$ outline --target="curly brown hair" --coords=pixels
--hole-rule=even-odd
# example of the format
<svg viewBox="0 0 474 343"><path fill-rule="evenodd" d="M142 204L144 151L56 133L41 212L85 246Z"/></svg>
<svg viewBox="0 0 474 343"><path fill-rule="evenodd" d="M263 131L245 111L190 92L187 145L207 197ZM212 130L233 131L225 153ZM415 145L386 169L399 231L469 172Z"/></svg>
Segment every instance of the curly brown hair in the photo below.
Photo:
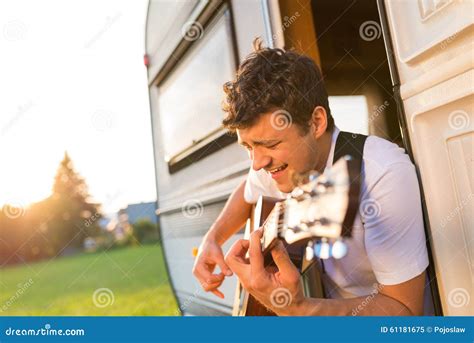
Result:
<svg viewBox="0 0 474 343"><path fill-rule="evenodd" d="M287 51L276 48L263 48L260 39L255 39L254 44L254 52L247 56L238 69L235 80L225 83L223 87L226 95L223 104L223 110L227 113L223 123L224 127L233 133L237 129L247 128L253 125L262 114L282 109L291 115L291 120L301 128L304 135L308 132L310 119L315 107L321 106L326 110L328 123L327 131L333 131L334 121L329 108L327 92L325 88L321 71L311 58L293 51Z"/></svg>

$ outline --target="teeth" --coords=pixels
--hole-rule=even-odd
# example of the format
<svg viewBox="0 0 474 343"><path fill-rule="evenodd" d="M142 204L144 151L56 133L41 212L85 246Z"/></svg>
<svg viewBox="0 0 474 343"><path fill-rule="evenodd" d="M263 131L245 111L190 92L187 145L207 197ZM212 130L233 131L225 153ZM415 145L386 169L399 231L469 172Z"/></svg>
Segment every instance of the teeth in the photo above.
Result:
<svg viewBox="0 0 474 343"><path fill-rule="evenodd" d="M286 166L287 165L280 167L270 171L272 173L278 172L279 171L285 168Z"/></svg>

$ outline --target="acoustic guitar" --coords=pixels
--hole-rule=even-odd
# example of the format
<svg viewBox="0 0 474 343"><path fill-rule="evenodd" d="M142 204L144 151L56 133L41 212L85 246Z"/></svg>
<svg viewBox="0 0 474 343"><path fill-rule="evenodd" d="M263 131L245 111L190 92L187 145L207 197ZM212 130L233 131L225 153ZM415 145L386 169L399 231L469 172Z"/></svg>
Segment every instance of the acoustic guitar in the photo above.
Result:
<svg viewBox="0 0 474 343"><path fill-rule="evenodd" d="M264 232L261 241L265 267L274 264L270 251L278 240L282 240L293 263L302 275L318 258L323 260L332 257L337 259L343 257L348 252L344 240L351 236L352 227L359 205L359 196L360 192L359 175L360 169L349 155L341 158L329 169L323 175L313 172L296 177L296 186L285 200L264 197L260 197L254 208L246 226L244 238L248 238L252 231L262 227ZM233 316L273 316L276 314L264 306L242 287L238 281L233 309Z"/></svg>

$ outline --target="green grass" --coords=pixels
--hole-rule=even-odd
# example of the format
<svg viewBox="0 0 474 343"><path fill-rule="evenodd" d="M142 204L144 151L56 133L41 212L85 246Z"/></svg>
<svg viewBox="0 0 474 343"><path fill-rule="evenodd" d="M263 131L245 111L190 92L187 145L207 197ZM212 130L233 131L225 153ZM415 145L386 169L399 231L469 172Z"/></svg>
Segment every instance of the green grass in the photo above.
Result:
<svg viewBox="0 0 474 343"><path fill-rule="evenodd" d="M90 316L101 315L177 315L177 306L169 284L160 246L156 245L145 245L140 247L131 247L90 254L84 254L31 264L0 269L0 315L86 315ZM96 301L92 295L100 288L109 289L102 293L98 291Z"/></svg>

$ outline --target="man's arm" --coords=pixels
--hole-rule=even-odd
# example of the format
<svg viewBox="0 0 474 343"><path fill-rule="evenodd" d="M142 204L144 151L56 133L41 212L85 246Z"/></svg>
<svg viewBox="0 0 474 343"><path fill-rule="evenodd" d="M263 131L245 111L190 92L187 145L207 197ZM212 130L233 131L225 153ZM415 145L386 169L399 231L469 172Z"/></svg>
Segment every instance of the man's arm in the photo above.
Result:
<svg viewBox="0 0 474 343"><path fill-rule="evenodd" d="M204 237L199 249L193 269L193 273L200 283L205 291L211 292L221 298L225 297L218 289L226 276L231 276L232 272L225 262L221 246L228 238L243 226L250 214L251 205L244 201L244 196L245 180L233 191L224 208L210 229ZM218 274L212 274L217 264L222 272Z"/></svg>
<svg viewBox="0 0 474 343"><path fill-rule="evenodd" d="M326 299L306 298L299 304L297 304L293 307L289 306L285 314L295 316L347 316L351 315L356 316L409 316L414 315L419 316L423 315L423 299L425 280L425 272L412 279L397 285L379 285L379 292L361 297L346 299Z"/></svg>
<svg viewBox="0 0 474 343"><path fill-rule="evenodd" d="M203 240L211 240L216 242L221 246L230 237L241 228L244 226L246 221L249 217L252 205L247 203L244 199L244 191L246 182L244 179L240 184L233 192L227 201L225 206L218 217L205 236Z"/></svg>

